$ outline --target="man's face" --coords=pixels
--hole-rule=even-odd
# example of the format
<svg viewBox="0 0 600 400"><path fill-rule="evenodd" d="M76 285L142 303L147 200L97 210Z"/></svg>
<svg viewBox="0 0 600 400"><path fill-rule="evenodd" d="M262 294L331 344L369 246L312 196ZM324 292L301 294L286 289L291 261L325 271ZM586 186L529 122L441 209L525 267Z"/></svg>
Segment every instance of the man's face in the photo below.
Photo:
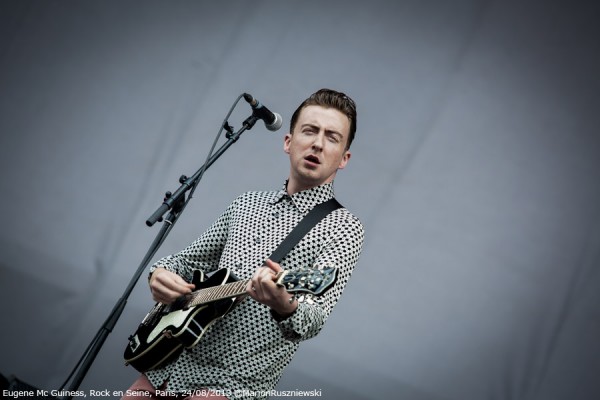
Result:
<svg viewBox="0 0 600 400"><path fill-rule="evenodd" d="M330 182L334 179L337 170L345 167L351 155L346 148L350 127L350 122L347 116L333 108L325 108L320 106L312 105L302 109L292 133L285 135L284 150L290 157L290 179L288 185L288 192L291 188L292 193Z"/></svg>

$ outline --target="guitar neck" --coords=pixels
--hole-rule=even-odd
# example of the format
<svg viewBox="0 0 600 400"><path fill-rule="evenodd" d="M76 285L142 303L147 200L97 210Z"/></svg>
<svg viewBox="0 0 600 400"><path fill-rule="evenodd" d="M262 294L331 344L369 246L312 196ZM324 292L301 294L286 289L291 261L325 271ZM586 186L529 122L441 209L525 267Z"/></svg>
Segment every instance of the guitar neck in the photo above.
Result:
<svg viewBox="0 0 600 400"><path fill-rule="evenodd" d="M236 297L246 293L246 286L250 280L243 280L239 281L233 282L201 289L192 293L186 305L191 307L196 306L214 301Z"/></svg>

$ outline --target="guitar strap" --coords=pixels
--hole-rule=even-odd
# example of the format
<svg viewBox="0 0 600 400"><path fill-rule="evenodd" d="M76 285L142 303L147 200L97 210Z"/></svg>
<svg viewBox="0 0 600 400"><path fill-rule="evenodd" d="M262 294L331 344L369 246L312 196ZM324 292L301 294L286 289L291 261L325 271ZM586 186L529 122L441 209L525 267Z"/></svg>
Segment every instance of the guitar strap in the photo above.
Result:
<svg viewBox="0 0 600 400"><path fill-rule="evenodd" d="M315 206L294 228L282 242L269 258L271 260L278 263L282 260L305 235L309 230L313 227L327 215L331 212L339 208L344 207L334 198L331 199Z"/></svg>

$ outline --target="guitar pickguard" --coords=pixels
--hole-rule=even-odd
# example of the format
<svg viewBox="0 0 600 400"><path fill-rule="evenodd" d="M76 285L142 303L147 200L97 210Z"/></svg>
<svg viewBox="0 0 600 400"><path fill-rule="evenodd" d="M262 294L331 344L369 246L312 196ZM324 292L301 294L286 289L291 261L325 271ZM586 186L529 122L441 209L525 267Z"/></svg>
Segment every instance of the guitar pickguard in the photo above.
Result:
<svg viewBox="0 0 600 400"><path fill-rule="evenodd" d="M150 342L156 339L165 332L169 332L169 336L178 336L180 331L186 328L189 323L193 320L193 316L199 312L206 309L208 306L201 306L196 308L192 308L185 310L179 310L171 312L163 316L155 327L151 331L148 335L148 341Z"/></svg>

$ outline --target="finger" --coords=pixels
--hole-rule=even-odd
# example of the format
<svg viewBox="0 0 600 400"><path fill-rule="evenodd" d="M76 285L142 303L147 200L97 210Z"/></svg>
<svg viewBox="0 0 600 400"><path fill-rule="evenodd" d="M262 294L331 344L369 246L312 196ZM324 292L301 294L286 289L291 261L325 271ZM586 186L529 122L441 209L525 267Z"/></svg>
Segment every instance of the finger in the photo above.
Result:
<svg viewBox="0 0 600 400"><path fill-rule="evenodd" d="M276 273L278 273L283 270L282 269L280 265L281 264L276 263L273 261L269 259L268 258L265 262L264 266L268 268L272 271Z"/></svg>
<svg viewBox="0 0 600 400"><path fill-rule="evenodd" d="M263 288L261 284L256 284L255 286L254 284L251 290L252 290L254 295L253 297L258 301L262 301L264 298L264 292Z"/></svg>
<svg viewBox="0 0 600 400"><path fill-rule="evenodd" d="M170 277L172 277L172 281L171 281L174 285L173 289L177 290L177 288L181 290L185 290L186 292L190 292L186 289L192 289L196 286L195 285L186 281L180 276L176 274L174 274Z"/></svg>
<svg viewBox="0 0 600 400"><path fill-rule="evenodd" d="M258 301L261 294L262 293L261 288L261 282L260 284L261 278L261 268L260 268L256 270L254 275L251 279L249 285L249 292L252 298Z"/></svg>
<svg viewBox="0 0 600 400"><path fill-rule="evenodd" d="M246 286L246 292L251 298L255 298L256 296L256 294L254 284L252 281L253 280L249 280Z"/></svg>
<svg viewBox="0 0 600 400"><path fill-rule="evenodd" d="M273 277L274 277L273 273L270 269L266 268L260 268L261 271L257 274L256 283L255 287L262 298L266 298L265 297L271 290L271 285L273 285Z"/></svg>
<svg viewBox="0 0 600 400"><path fill-rule="evenodd" d="M182 296L188 294L191 289L185 288L182 290L173 290L166 286L158 282L154 282L151 287L151 291L153 299L164 304L170 304Z"/></svg>
<svg viewBox="0 0 600 400"><path fill-rule="evenodd" d="M162 288L166 289L172 292L175 292L180 295L190 293L194 287L194 285L185 281L179 275L173 274L161 274L156 280L158 285L162 286Z"/></svg>

